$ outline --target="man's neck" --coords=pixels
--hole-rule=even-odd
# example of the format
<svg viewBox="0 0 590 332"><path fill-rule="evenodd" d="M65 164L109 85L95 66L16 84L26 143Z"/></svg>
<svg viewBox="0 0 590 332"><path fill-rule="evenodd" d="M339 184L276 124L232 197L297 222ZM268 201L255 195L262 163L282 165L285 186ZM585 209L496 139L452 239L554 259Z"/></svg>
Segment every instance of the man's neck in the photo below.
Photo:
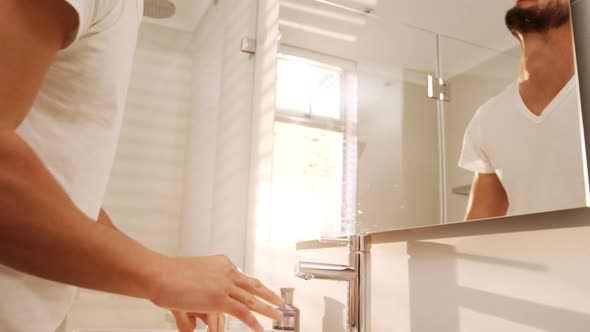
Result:
<svg viewBox="0 0 590 332"><path fill-rule="evenodd" d="M573 52L573 46L571 30L571 26L569 23L544 33L531 33L521 36L521 42L523 51L521 63L520 84L520 93L524 102L530 111L539 116L547 106L571 78L575 71Z"/></svg>

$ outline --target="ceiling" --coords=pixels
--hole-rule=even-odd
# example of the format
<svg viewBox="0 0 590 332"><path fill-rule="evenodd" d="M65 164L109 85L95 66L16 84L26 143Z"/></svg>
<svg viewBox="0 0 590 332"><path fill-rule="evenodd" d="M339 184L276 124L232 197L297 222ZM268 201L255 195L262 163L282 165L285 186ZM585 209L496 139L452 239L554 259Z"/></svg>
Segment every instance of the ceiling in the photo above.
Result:
<svg viewBox="0 0 590 332"><path fill-rule="evenodd" d="M507 48L506 45L514 45L513 38L507 34L503 24L503 17L507 9L514 5L515 0L474 1L470 0L329 0L281 0L282 4L290 3L304 7L311 7L319 10L330 11L335 15L363 18L363 16L334 6L326 5L330 3L360 10L371 9L377 20L391 20L451 37L495 49ZM192 32L198 24L202 16L214 0L170 0L176 5L176 13L173 17L166 19L157 19L145 18L146 21L157 23L169 27ZM283 7L284 15L292 16L292 12ZM316 16L316 20L322 20L322 15ZM311 19L314 15L308 15Z"/></svg>
<svg viewBox="0 0 590 332"><path fill-rule="evenodd" d="M504 53L514 57L514 48L518 46L516 39L509 33L504 25L505 11L514 5L515 0L474 1L468 0L281 0L281 11L280 26L283 43L357 61L379 68L390 68L392 72L398 71L436 72L437 56L437 39L440 46L441 60L444 70L451 75L499 54Z"/></svg>
<svg viewBox="0 0 590 332"><path fill-rule="evenodd" d="M470 0L280 0L281 6L280 13L282 42L288 44L370 64L380 68L392 67L394 71L401 68L422 72L434 72L436 65L437 34L439 41L442 63L447 73L458 72L501 53L518 57L517 40L507 31L503 23L506 10L514 5L515 0L474 1ZM175 29L191 32L195 30L202 17L213 2L219 0L171 0L176 5L176 15L166 19L143 18L147 21Z"/></svg>

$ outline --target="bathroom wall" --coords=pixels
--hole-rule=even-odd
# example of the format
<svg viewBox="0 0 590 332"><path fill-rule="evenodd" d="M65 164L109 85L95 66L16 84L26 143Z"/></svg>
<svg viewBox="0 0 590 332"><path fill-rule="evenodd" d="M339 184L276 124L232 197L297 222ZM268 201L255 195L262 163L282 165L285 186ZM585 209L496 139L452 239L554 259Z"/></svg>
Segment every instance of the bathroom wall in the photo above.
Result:
<svg viewBox="0 0 590 332"><path fill-rule="evenodd" d="M117 227L151 249L170 255L176 254L179 244L178 239L182 208L183 186L185 179L185 155L190 105L191 59L186 47L192 35L144 22L141 26L119 146L103 205ZM155 308L150 302L81 289L78 293L74 305L64 325L65 331L81 328L153 328L174 326L165 311Z"/></svg>
<svg viewBox="0 0 590 332"><path fill-rule="evenodd" d="M237 266L244 267L246 221L248 202L251 121L254 56L240 51L242 37L255 37L255 19L256 1L223 0L214 3L206 13L195 31L190 44L190 52L193 63L192 108L186 166L188 171L185 188L185 205L181 230L180 254L195 255L220 254L227 255Z"/></svg>
<svg viewBox="0 0 590 332"><path fill-rule="evenodd" d="M383 67L375 64L359 63L357 68L358 82L358 123L359 157L357 173L357 230L362 233L387 229L415 227L436 223L440 220L439 165L438 118L437 101L427 98L426 76L417 72L406 72L396 79ZM421 77L421 81L413 81L412 77ZM421 209L425 205L432 206L432 209Z"/></svg>

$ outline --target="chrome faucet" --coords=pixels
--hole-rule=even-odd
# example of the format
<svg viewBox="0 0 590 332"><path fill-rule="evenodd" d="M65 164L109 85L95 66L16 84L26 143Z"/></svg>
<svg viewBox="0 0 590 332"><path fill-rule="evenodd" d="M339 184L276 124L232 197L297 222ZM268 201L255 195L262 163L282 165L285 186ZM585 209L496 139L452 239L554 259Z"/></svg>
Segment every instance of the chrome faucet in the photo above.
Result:
<svg viewBox="0 0 590 332"><path fill-rule="evenodd" d="M339 281L346 281L349 283L348 302L348 324L347 328L348 332L369 332L370 302L369 296L370 287L368 278L370 265L370 238L366 235L353 235L345 238L323 238L319 241L326 243L347 245L349 249L349 265L329 264L303 261L297 262L295 269L295 275L299 278L307 280L314 279L325 279Z"/></svg>
<svg viewBox="0 0 590 332"><path fill-rule="evenodd" d="M296 270L296 276L305 280L316 279L326 279L338 281L350 281L356 279L356 272L354 267L345 265L327 264L322 263L306 262L301 261L297 263Z"/></svg>

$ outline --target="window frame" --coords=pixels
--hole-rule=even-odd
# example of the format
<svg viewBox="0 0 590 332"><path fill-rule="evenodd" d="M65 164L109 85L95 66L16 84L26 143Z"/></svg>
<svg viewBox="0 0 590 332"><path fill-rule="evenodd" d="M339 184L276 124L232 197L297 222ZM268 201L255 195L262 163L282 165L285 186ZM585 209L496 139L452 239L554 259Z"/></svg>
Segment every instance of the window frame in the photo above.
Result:
<svg viewBox="0 0 590 332"><path fill-rule="evenodd" d="M358 155L357 122L357 66L354 61L282 44L277 55L278 60L296 61L331 70L338 71L340 75L340 114L339 119L331 117L299 112L284 108L280 108L275 104L275 122L290 124L341 133L342 137L342 163L340 228L337 235L348 235L356 233L356 178Z"/></svg>

